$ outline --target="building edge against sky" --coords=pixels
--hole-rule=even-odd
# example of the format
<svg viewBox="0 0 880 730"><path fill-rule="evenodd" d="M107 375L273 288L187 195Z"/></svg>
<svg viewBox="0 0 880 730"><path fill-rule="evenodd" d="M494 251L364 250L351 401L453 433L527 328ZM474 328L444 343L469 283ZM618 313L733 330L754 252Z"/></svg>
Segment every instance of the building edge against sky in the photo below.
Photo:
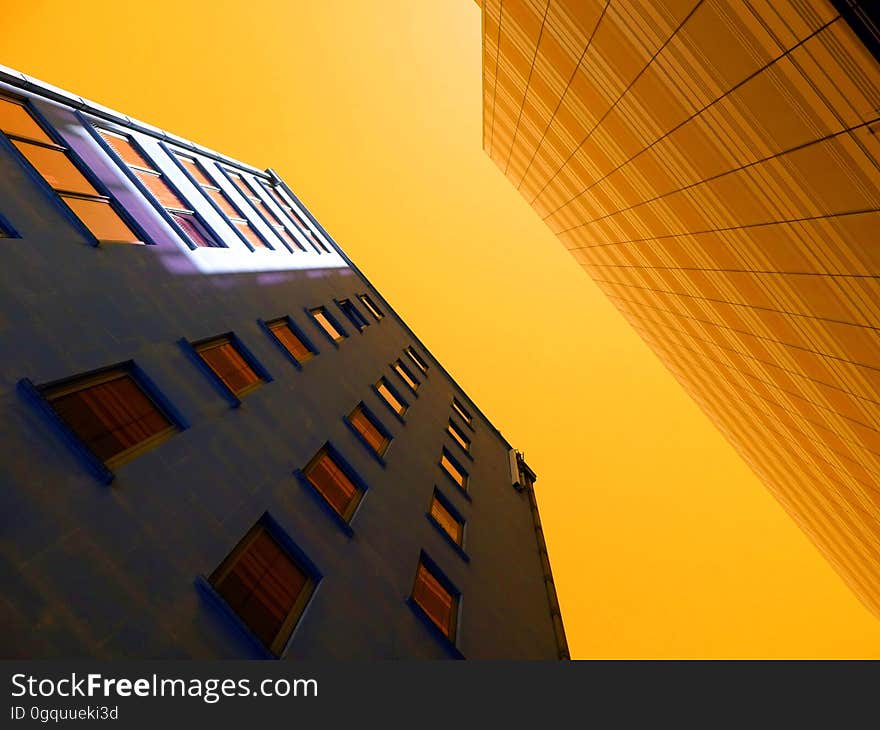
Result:
<svg viewBox="0 0 880 730"><path fill-rule="evenodd" d="M728 2L700 1L637 3L621 0L481 0L484 150L727 438L863 602L880 616L880 233L880 64L880 19L873 4L857 2Z"/></svg>
<svg viewBox="0 0 880 730"><path fill-rule="evenodd" d="M534 494L535 475L277 175L259 170L0 66L0 186L9 207L0 209L0 239L8 258L3 270L4 422L0 548L5 590L1 603L3 656L42 657L568 658L568 649Z"/></svg>

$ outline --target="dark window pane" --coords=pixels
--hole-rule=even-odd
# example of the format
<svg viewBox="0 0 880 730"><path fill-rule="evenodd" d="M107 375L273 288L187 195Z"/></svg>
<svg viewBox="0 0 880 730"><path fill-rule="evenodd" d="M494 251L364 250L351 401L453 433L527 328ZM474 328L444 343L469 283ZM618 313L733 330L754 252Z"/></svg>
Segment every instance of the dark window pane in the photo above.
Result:
<svg viewBox="0 0 880 730"><path fill-rule="evenodd" d="M339 515L345 517L354 503L359 491L331 456L325 450L307 469L305 473L308 479L323 496Z"/></svg>
<svg viewBox="0 0 880 730"><path fill-rule="evenodd" d="M238 351L234 344L229 341L222 341L215 344L209 343L197 348L200 355L212 370L232 392L238 394L263 380L254 371Z"/></svg>
<svg viewBox="0 0 880 730"><path fill-rule="evenodd" d="M445 634L451 638L453 626L454 613L457 603L456 599L434 576L424 565L420 563L417 572L416 580L413 592L413 598L429 617Z"/></svg>
<svg viewBox="0 0 880 730"><path fill-rule="evenodd" d="M60 394L55 396L50 389L45 395L59 416L94 453L101 460L106 461L174 426L148 397L129 374L124 373L114 378L70 392L70 385L59 386Z"/></svg>

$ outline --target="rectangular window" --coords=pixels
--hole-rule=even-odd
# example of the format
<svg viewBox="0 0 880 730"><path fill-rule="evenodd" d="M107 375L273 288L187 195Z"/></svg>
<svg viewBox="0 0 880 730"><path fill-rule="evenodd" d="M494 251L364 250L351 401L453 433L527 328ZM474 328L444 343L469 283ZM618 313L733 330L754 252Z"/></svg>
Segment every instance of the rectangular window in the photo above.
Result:
<svg viewBox="0 0 880 730"><path fill-rule="evenodd" d="M441 455L440 466L444 471L462 490L466 490L467 486L468 474L464 469L444 447Z"/></svg>
<svg viewBox="0 0 880 730"><path fill-rule="evenodd" d="M238 190L272 229L290 251L297 250L305 250L305 248L295 237L279 216L263 201L243 175L223 168L227 175Z"/></svg>
<svg viewBox="0 0 880 730"><path fill-rule="evenodd" d="M315 354L310 345L306 344L300 334L295 332L287 318L282 318L266 323L269 330L276 339L295 361L301 364L311 359Z"/></svg>
<svg viewBox="0 0 880 730"><path fill-rule="evenodd" d="M399 416L403 416L409 406L390 385L387 380L383 377L375 384L375 388L378 394L393 412Z"/></svg>
<svg viewBox="0 0 880 730"><path fill-rule="evenodd" d="M457 545L461 546L463 542L464 530L464 521L439 492L435 489L432 499L430 510L430 516L438 527Z"/></svg>
<svg viewBox="0 0 880 730"><path fill-rule="evenodd" d="M101 461L110 466L121 463L137 453L161 442L180 429L147 393L130 369L121 367L84 375L39 388L40 392L58 416L91 451Z"/></svg>
<svg viewBox="0 0 880 730"><path fill-rule="evenodd" d="M98 242L138 244L142 243L123 220L109 197L100 193L77 167L68 149L55 143L24 104L0 96L0 129L30 164L89 231Z"/></svg>
<svg viewBox="0 0 880 730"><path fill-rule="evenodd" d="M346 471L330 447L325 445L315 456L303 470L305 477L340 517L346 521L350 520L363 494L363 490L356 485L354 480Z"/></svg>
<svg viewBox="0 0 880 730"><path fill-rule="evenodd" d="M261 520L245 536L210 576L209 581L214 589L271 654L280 656L316 587L316 578L273 534L269 524Z"/></svg>
<svg viewBox="0 0 880 730"><path fill-rule="evenodd" d="M428 365L422 357L415 351L413 347L409 346L403 350L406 354L423 374L427 374Z"/></svg>
<svg viewBox="0 0 880 730"><path fill-rule="evenodd" d="M392 364L392 368L395 372L406 384L413 392L417 391L420 384L409 370L400 359L399 359Z"/></svg>
<svg viewBox="0 0 880 730"><path fill-rule="evenodd" d="M384 313L378 308L370 297L366 294L362 294L357 296L368 311L375 317L377 321L384 317Z"/></svg>
<svg viewBox="0 0 880 730"><path fill-rule="evenodd" d="M203 192L235 229L249 248L272 248L262 238L246 218L245 214L219 186L212 180L208 176L196 159L173 151L176 158L195 185L201 188Z"/></svg>
<svg viewBox="0 0 880 730"><path fill-rule="evenodd" d="M470 440L455 423L455 422L450 419L447 426L447 432L460 447L466 452L470 452Z"/></svg>
<svg viewBox="0 0 880 730"><path fill-rule="evenodd" d="M472 426L472 417L470 413L464 408L457 398L453 398L452 407L464 421L468 426Z"/></svg>
<svg viewBox="0 0 880 730"><path fill-rule="evenodd" d="M337 304L355 328L362 332L369 324L368 322L361 313L349 299L345 299L337 302Z"/></svg>
<svg viewBox="0 0 880 730"><path fill-rule="evenodd" d="M192 346L204 362L223 384L236 396L241 396L251 391L263 383L264 379L255 371L231 336L227 335L196 343Z"/></svg>
<svg viewBox="0 0 880 730"><path fill-rule="evenodd" d="M128 136L97 128L99 135L125 164L133 176L148 190L155 200L167 213L176 225L187 243L193 247L223 247L222 243L215 239L195 212L194 208L186 203L171 186L165 175L158 170L134 144Z"/></svg>
<svg viewBox="0 0 880 730"><path fill-rule="evenodd" d="M264 188L273 200L280 208L305 238L309 240L315 250L319 253L325 252L330 254L330 249L318 238L315 235L293 208L291 204L287 199L285 194L280 190L280 186L274 185L267 182L260 181Z"/></svg>
<svg viewBox="0 0 880 730"><path fill-rule="evenodd" d="M318 307L309 310L313 318L325 334L333 341L338 343L347 337L345 332L329 314L325 307Z"/></svg>
<svg viewBox="0 0 880 730"><path fill-rule="evenodd" d="M348 415L348 421L355 430L378 456L383 456L391 441L390 434L372 413L361 403Z"/></svg>
<svg viewBox="0 0 880 730"><path fill-rule="evenodd" d="M440 630L448 639L455 640L458 607L460 595L423 554L418 564L412 595L412 600Z"/></svg>

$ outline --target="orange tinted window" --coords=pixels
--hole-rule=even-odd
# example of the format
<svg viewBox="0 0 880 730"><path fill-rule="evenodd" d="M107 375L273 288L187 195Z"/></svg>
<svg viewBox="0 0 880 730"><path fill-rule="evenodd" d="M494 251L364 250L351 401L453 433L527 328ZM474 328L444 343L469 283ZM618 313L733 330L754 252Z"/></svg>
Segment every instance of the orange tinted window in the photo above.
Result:
<svg viewBox="0 0 880 730"><path fill-rule="evenodd" d="M466 476L463 471L458 468L444 452L441 457L441 465L446 472L460 487L464 488L466 480Z"/></svg>
<svg viewBox="0 0 880 730"><path fill-rule="evenodd" d="M260 376L255 372L238 351L233 342L225 339L198 346L197 350L202 358L214 372L233 393L241 394L262 382Z"/></svg>
<svg viewBox="0 0 880 730"><path fill-rule="evenodd" d="M179 156L178 158L185 168L195 179L200 185L207 186L217 187L216 183L209 179L200 166L196 161L190 158Z"/></svg>
<svg viewBox="0 0 880 730"><path fill-rule="evenodd" d="M400 361L399 360L392 366L395 371L411 389L415 390L419 387L419 382L412 378Z"/></svg>
<svg viewBox="0 0 880 730"><path fill-rule="evenodd" d="M306 469L304 473L313 486L317 489L339 515L348 518L359 497L359 491L337 463L326 450L322 450L319 454Z"/></svg>
<svg viewBox="0 0 880 730"><path fill-rule="evenodd" d="M66 196L62 196L68 205L99 241L110 242L136 243L140 241L113 209L109 203L101 200L93 200Z"/></svg>
<svg viewBox="0 0 880 730"><path fill-rule="evenodd" d="M462 536L462 525L435 496L432 500L430 514L447 534L451 537L456 544L460 544Z"/></svg>
<svg viewBox="0 0 880 730"><path fill-rule="evenodd" d="M239 221L237 220L232 222L244 236L251 245L255 248L269 248L265 242L261 239L253 227L245 221Z"/></svg>
<svg viewBox="0 0 880 730"><path fill-rule="evenodd" d="M470 425L472 421L472 417L460 404L457 399L454 399L452 404L453 408L468 425Z"/></svg>
<svg viewBox="0 0 880 730"><path fill-rule="evenodd" d="M216 242L209 235L195 217L190 213L185 213L171 212L171 216L184 232L193 244L198 247L217 247Z"/></svg>
<svg viewBox="0 0 880 730"><path fill-rule="evenodd" d="M349 420L354 427L377 454L382 456L391 440L383 434L366 413L362 405L360 405L349 415Z"/></svg>
<svg viewBox="0 0 880 730"><path fill-rule="evenodd" d="M290 354L299 362L304 362L313 356L313 353L291 329L285 322L280 322L269 325L272 332Z"/></svg>
<svg viewBox="0 0 880 730"><path fill-rule="evenodd" d="M275 653L279 653L292 629L281 633L304 591L310 587L310 578L291 558L265 529L260 526L255 535L250 535L243 541L244 546L225 561L211 577L211 582L215 589L264 645Z"/></svg>
<svg viewBox="0 0 880 730"><path fill-rule="evenodd" d="M155 197L163 207L181 210L189 210L189 207L173 192L164 179L154 174L135 169L132 169L134 174Z"/></svg>
<svg viewBox="0 0 880 730"><path fill-rule="evenodd" d="M423 373L427 373L428 366L418 353L411 347L407 347L405 350L406 353L410 358Z"/></svg>
<svg viewBox="0 0 880 730"><path fill-rule="evenodd" d="M464 434L456 427L454 423L450 421L447 426L447 431L452 437L465 451L469 451L470 446L470 442Z"/></svg>
<svg viewBox="0 0 880 730"><path fill-rule="evenodd" d="M0 130L11 135L16 135L48 143L53 142L23 105L4 99L0 97Z"/></svg>
<svg viewBox="0 0 880 730"><path fill-rule="evenodd" d="M338 341L344 339L344 336L333 324L322 309L311 310L316 320L322 328L333 340Z"/></svg>
<svg viewBox="0 0 880 730"><path fill-rule="evenodd" d="M242 215L234 208L222 191L209 188L203 188L204 192L214 200L224 213L231 218L241 219Z"/></svg>
<svg viewBox="0 0 880 730"><path fill-rule="evenodd" d="M397 398L395 396L384 381L381 381L375 386L379 394L398 415L402 415L406 411L406 406Z"/></svg>
<svg viewBox="0 0 880 730"><path fill-rule="evenodd" d="M15 145L42 176L55 190L61 190L97 196L98 192L94 188L77 169L64 152L46 148L13 139Z"/></svg>
<svg viewBox="0 0 880 730"><path fill-rule="evenodd" d="M144 158L129 140L100 129L97 131L107 143L122 159L126 164L152 170L156 168Z"/></svg>
<svg viewBox="0 0 880 730"><path fill-rule="evenodd" d="M437 625L445 635L451 638L454 632L454 615L457 605L457 597L450 593L427 568L424 564L420 563L418 568L412 596L414 600L425 612L433 623Z"/></svg>
<svg viewBox="0 0 880 730"><path fill-rule="evenodd" d="M44 394L58 415L101 461L108 461L161 433L175 429L173 425L155 405L128 373L123 372L87 379L79 389L75 383L68 383L45 390Z"/></svg>
<svg viewBox="0 0 880 730"><path fill-rule="evenodd" d="M230 173L229 176L235 186L243 196L249 199L254 197L253 193L239 174Z"/></svg>

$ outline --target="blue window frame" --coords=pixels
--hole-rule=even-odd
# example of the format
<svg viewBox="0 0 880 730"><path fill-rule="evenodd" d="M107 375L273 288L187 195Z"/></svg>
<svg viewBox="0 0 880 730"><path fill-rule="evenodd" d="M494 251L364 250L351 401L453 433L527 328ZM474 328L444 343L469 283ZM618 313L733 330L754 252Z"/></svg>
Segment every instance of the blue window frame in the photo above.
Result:
<svg viewBox="0 0 880 730"><path fill-rule="evenodd" d="M358 298L366 308L377 321L381 320L385 316L383 312L367 294L363 293L358 295Z"/></svg>
<svg viewBox="0 0 880 730"><path fill-rule="evenodd" d="M391 364L391 368L395 373L404 383L414 395L417 395L417 391L420 385L420 381L416 378L409 368L398 358L395 362Z"/></svg>
<svg viewBox="0 0 880 730"><path fill-rule="evenodd" d="M446 447L442 447L440 460L438 463L443 473L449 478L451 482L457 486L461 493L470 499L468 492L469 473L463 466L449 451Z"/></svg>
<svg viewBox="0 0 880 730"><path fill-rule="evenodd" d="M273 378L240 339L232 331L224 334L192 342L182 337L178 342L182 349L196 366L201 370L224 398L235 408L241 405L240 398L266 383L272 382Z"/></svg>
<svg viewBox="0 0 880 730"><path fill-rule="evenodd" d="M196 578L196 586L219 607L239 630L243 632L267 658L283 657L290 646L307 607L313 597L322 578L321 572L274 518L267 512L251 527L209 576L201 575Z"/></svg>
<svg viewBox="0 0 880 730"><path fill-rule="evenodd" d="M109 484L115 477L113 469L161 443L189 426L181 414L161 392L143 370L132 360L37 386L28 378L18 381L18 391L39 410L89 471L102 483Z"/></svg>
<svg viewBox="0 0 880 730"><path fill-rule="evenodd" d="M415 613L432 632L452 653L457 658L463 658L457 646L458 627L460 623L462 600L462 593L426 552L422 550L419 557L412 590L407 600L408 604Z"/></svg>
<svg viewBox="0 0 880 730"><path fill-rule="evenodd" d="M279 208L290 222L309 242L317 253L331 253L330 249L315 234L294 208L293 204L289 199L281 185L272 184L268 181L260 178L259 182L272 200Z"/></svg>
<svg viewBox="0 0 880 730"><path fill-rule="evenodd" d="M12 226L10 222L0 213L0 238L21 238L17 232Z"/></svg>
<svg viewBox="0 0 880 730"><path fill-rule="evenodd" d="M141 228L111 194L109 190L72 148L67 146L48 121L32 103L0 94L0 104L4 111L0 125L0 148L6 149L54 204L59 213L79 231L90 245L96 246L103 242L112 243L141 244L150 242Z"/></svg>
<svg viewBox="0 0 880 730"><path fill-rule="evenodd" d="M338 449L333 446L330 442L326 442L303 468L293 472L297 478L316 498L319 504L345 534L349 536L353 535L351 523L361 505L368 486Z"/></svg>
<svg viewBox="0 0 880 730"><path fill-rule="evenodd" d="M87 130L137 189L153 206L169 226L190 249L226 247L225 243L212 230L196 208L186 198L155 162L150 154L129 134L102 127L97 127L83 118Z"/></svg>
<svg viewBox="0 0 880 730"><path fill-rule="evenodd" d="M351 323L359 332L363 332L370 324L350 299L344 299L342 300L334 300L339 308Z"/></svg>
<svg viewBox="0 0 880 730"><path fill-rule="evenodd" d="M469 411L465 408L457 398L453 396L452 405L453 409L470 429L473 430L473 418Z"/></svg>
<svg viewBox="0 0 880 730"><path fill-rule="evenodd" d="M243 208L239 205L211 179L204 165L196 156L173 149L164 143L160 142L162 148L196 189L200 189L209 203L217 213L233 230L246 247L253 251L259 248L275 249L272 244L252 223Z"/></svg>
<svg viewBox="0 0 880 730"><path fill-rule="evenodd" d="M459 557L469 563L470 559L465 550L465 544L467 529L466 519L455 507L449 499L435 486L426 516L428 520L441 534L445 540L453 549Z"/></svg>
<svg viewBox="0 0 880 730"><path fill-rule="evenodd" d="M259 326L265 331L297 369L302 369L302 365L320 352L296 324L290 316L286 316L267 321L257 320Z"/></svg>
<svg viewBox="0 0 880 730"><path fill-rule="evenodd" d="M453 418L449 418L445 432L452 440L464 453L469 459L474 460L471 451L471 440L466 434L463 428L456 423Z"/></svg>
<svg viewBox="0 0 880 730"><path fill-rule="evenodd" d="M341 325L337 319L323 306L308 308L305 310L316 326L335 346L349 336L347 332Z"/></svg>
<svg viewBox="0 0 880 730"><path fill-rule="evenodd" d="M268 205L257 191L255 183L244 171L232 169L216 162L217 167L230 184L248 201L250 207L269 229L270 228L290 253L307 250L305 246L293 235L290 228L281 217Z"/></svg>
<svg viewBox="0 0 880 730"><path fill-rule="evenodd" d="M346 424L360 442L379 463L384 466L386 464L385 457L393 439L391 432L387 429L375 413L361 401L344 419Z"/></svg>
<svg viewBox="0 0 880 730"><path fill-rule="evenodd" d="M408 403L383 375L372 387L375 393L390 411L402 422L404 422L404 416L409 407Z"/></svg>
<svg viewBox="0 0 880 730"><path fill-rule="evenodd" d="M405 353L412 361L425 377L426 375L427 377L428 365L418 352L411 346L407 346L404 350Z"/></svg>

